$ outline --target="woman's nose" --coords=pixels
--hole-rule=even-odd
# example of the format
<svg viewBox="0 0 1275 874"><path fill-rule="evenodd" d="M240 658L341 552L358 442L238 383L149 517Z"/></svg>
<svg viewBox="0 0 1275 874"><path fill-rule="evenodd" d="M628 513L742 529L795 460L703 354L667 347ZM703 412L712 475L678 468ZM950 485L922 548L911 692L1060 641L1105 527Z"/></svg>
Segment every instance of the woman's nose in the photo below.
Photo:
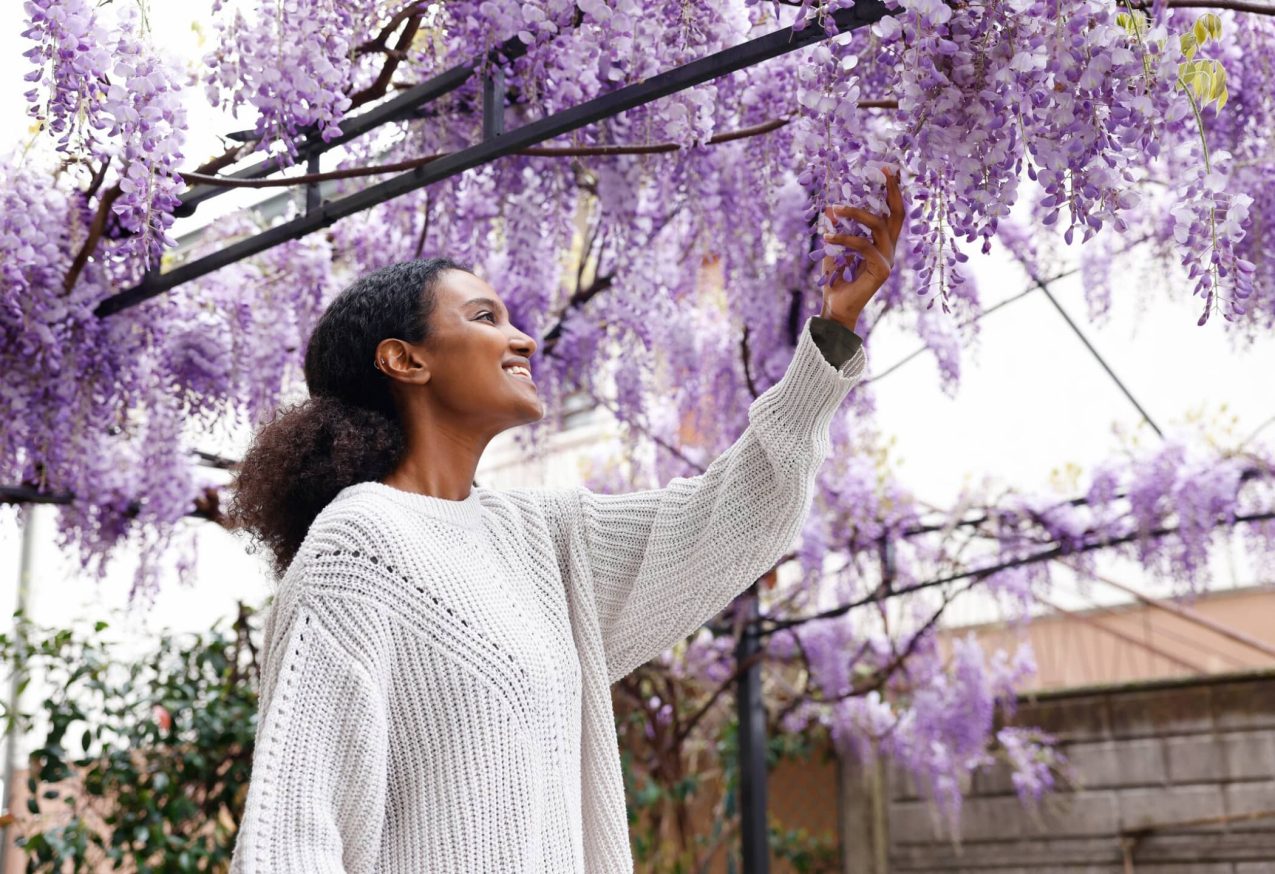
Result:
<svg viewBox="0 0 1275 874"><path fill-rule="evenodd" d="M533 354L538 345L534 339L525 333L519 332L513 341L513 347L529 357Z"/></svg>

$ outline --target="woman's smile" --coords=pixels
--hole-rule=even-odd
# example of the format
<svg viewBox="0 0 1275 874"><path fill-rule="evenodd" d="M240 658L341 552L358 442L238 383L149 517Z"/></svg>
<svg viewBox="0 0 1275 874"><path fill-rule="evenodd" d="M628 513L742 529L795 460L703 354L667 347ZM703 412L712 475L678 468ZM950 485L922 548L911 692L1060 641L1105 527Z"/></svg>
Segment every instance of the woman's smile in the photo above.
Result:
<svg viewBox="0 0 1275 874"><path fill-rule="evenodd" d="M526 366L518 364L511 364L504 367L507 374L514 378L520 379L530 383L534 388L535 384L529 369Z"/></svg>
<svg viewBox="0 0 1275 874"><path fill-rule="evenodd" d="M503 365L506 373L512 378L527 381L535 388L535 381L532 377L532 369L520 361L510 361L509 364Z"/></svg>

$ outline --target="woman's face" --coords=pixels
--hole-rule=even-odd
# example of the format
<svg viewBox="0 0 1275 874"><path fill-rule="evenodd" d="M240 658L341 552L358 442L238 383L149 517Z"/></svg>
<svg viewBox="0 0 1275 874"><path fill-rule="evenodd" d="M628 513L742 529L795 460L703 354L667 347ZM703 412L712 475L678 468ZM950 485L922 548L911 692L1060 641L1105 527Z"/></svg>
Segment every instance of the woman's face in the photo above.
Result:
<svg viewBox="0 0 1275 874"><path fill-rule="evenodd" d="M473 428L493 433L541 419L546 412L531 375L533 366L530 360L537 347L536 341L513 325L498 294L486 281L467 271L449 269L440 276L436 286L436 305L431 316L432 334L421 349L431 374L427 384L437 403Z"/></svg>

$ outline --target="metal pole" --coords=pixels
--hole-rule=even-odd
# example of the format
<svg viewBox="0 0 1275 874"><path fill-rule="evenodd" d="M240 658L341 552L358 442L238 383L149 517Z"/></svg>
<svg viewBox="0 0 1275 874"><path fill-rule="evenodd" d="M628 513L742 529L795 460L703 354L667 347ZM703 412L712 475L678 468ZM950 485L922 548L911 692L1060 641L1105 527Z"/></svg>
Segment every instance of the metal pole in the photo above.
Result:
<svg viewBox="0 0 1275 874"><path fill-rule="evenodd" d="M35 523L39 508L31 505L26 511L26 521L23 527L23 534L15 613L25 619L32 572L35 538ZM15 753L18 739L16 725L6 738L3 801L3 813L11 814L15 765ZM19 703L20 671L15 663L11 679L9 697L9 713L16 714ZM7 823L0 834L0 874L6 874L10 831ZM20 649L25 643L25 636L19 621L15 620L15 644Z"/></svg>
<svg viewBox="0 0 1275 874"><path fill-rule="evenodd" d="M483 77L482 85L483 113L483 140L492 140L504 134L504 104L506 87L503 68L494 63L489 73Z"/></svg>
<svg viewBox="0 0 1275 874"><path fill-rule="evenodd" d="M321 206L320 183L315 182L307 185L305 189L305 207L304 214L308 215ZM317 174L321 168L321 155L316 152L307 159L307 174Z"/></svg>
<svg viewBox="0 0 1275 874"><path fill-rule="evenodd" d="M736 699L738 723L740 790L740 818L743 874L769 874L769 855L767 809L767 745L765 713L761 690L761 660L757 658L738 679ZM742 610L744 626L736 653L737 665L754 656L761 648L756 621L759 614L759 590L756 580L738 601L738 609Z"/></svg>

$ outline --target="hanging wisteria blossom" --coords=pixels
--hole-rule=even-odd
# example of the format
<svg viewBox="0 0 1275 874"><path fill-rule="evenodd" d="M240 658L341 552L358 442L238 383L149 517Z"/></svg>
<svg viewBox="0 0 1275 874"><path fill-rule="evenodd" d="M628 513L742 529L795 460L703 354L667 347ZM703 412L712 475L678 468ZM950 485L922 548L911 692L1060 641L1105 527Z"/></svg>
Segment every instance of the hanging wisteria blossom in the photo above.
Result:
<svg viewBox="0 0 1275 874"><path fill-rule="evenodd" d="M984 306L969 260L999 248L1036 277L1060 253L1079 251L1092 319L1110 309L1119 254L1137 241L1168 270L1165 294L1198 301L1200 325L1251 343L1275 329L1275 14L1095 0L791 0L642 3L631 0L247 0L212 4L212 44L194 78L165 53L134 1L25 0L20 20L31 137L0 168L0 484L60 498L59 537L97 575L125 543L143 552L135 591L153 592L165 556L204 489L189 426L258 424L298 387L305 344L322 309L350 279L391 262L442 254L468 264L499 288L515 322L543 343L537 380L550 414L523 437L534 448L582 395L611 409L636 455L625 466L597 466L597 489L642 488L698 472L746 428L748 403L782 376L805 318L818 311L825 258L845 277L861 268L856 253L823 240L834 203L885 212L885 168L901 178L910 206L892 277L857 328L866 338L883 321L911 331L937 362L944 391L956 395ZM997 747L1025 800L1049 790L1057 764L1043 735L992 719L1031 667L1030 653L989 655L963 642L947 658L936 644L935 616L965 588L926 586L940 568L967 567L987 593L1023 617L1053 582L1048 563L1021 564L1051 545L1090 571L1095 550L1113 549L1193 592L1206 586L1210 552L1236 533L1258 565L1275 549L1270 444L1225 448L1192 435L1098 465L1077 495L973 491L938 522L889 467L869 381L855 390L831 427L834 446L791 563L797 572L782 601L797 616L834 602L873 608L885 586L909 605L889 628L853 610L775 632L767 643L774 658L805 657L816 696L786 717L792 727L823 721L842 745L900 761L954 822L967 776ZM812 44L628 109L339 220L132 305L99 314L103 301L298 217L304 198L269 219L247 210L207 225L190 245L173 250L198 187L269 157L280 167L346 136L356 116L442 74L457 86L349 143L323 196L333 202L390 176L354 173L362 166L427 161L480 142L493 119L512 130L789 26ZM186 155L187 118L210 106L236 112L242 124L223 154ZM692 643L684 662L705 678L726 678L731 650L710 639ZM958 540L961 511L985 505L975 551ZM910 658L910 689L861 679L889 673L901 650ZM844 29L850 11L869 23ZM883 542L894 551L877 571Z"/></svg>

